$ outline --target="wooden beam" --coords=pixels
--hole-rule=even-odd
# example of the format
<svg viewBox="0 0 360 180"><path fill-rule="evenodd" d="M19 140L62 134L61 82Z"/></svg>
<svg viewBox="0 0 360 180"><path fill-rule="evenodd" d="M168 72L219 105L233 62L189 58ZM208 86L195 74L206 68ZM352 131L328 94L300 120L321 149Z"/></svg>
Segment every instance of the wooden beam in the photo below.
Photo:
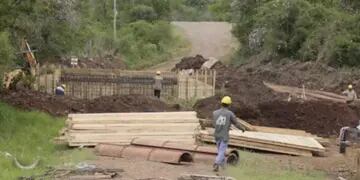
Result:
<svg viewBox="0 0 360 180"><path fill-rule="evenodd" d="M302 156L311 157L312 155L311 151L305 150L296 149L287 147L280 147L280 146L264 144L255 142L251 142L239 140L230 139L229 141L229 145L237 147L241 147L251 149L266 151L271 152L286 154L293 155ZM201 137L201 140L207 142L215 143L215 140L211 137Z"/></svg>

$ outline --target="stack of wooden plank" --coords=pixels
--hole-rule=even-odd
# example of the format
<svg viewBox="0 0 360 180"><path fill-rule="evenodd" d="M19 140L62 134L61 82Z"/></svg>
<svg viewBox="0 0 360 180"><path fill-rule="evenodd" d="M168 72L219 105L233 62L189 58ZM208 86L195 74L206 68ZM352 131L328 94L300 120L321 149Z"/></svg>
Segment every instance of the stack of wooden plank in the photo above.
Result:
<svg viewBox="0 0 360 180"><path fill-rule="evenodd" d="M288 135L300 136L307 137L311 137L318 141L321 145L325 146L329 146L330 144L329 140L310 133L303 130L294 129L280 128L273 127L259 126L253 125L239 118L236 120L244 127L246 131L251 131L267 133L279 134ZM204 119L200 119L200 123L203 129L207 127L212 127L212 120ZM237 129L236 127L232 126L231 129L235 130Z"/></svg>
<svg viewBox="0 0 360 180"><path fill-rule="evenodd" d="M261 132L251 131L241 132L237 130L230 130L230 136L229 145L237 147L266 151L279 153L292 155L305 156L311 156L314 154L324 153L325 149L315 138L311 137L292 135ZM215 141L213 135L214 130L210 128L200 131L198 137L201 141L214 143Z"/></svg>
<svg viewBox="0 0 360 180"><path fill-rule="evenodd" d="M86 114L69 114L67 122L67 128L65 134L65 138L69 146L94 146L100 143L129 144L133 138L148 138L154 140L165 140L178 141L190 143L194 143L195 141L194 136L195 132L199 125L199 121L196 116L196 112L160 112L156 113L150 112L152 113L108 113Z"/></svg>

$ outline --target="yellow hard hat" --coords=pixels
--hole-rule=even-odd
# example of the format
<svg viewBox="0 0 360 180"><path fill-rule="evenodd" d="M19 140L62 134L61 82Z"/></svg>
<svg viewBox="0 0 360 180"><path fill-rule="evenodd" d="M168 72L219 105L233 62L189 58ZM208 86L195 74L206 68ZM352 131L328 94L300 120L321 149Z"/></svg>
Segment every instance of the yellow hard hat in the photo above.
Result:
<svg viewBox="0 0 360 180"><path fill-rule="evenodd" d="M352 84L348 85L348 89L352 89L354 87L351 85Z"/></svg>
<svg viewBox="0 0 360 180"><path fill-rule="evenodd" d="M228 96L226 96L222 98L221 103L224 104L230 105L232 102L231 98Z"/></svg>
<svg viewBox="0 0 360 180"><path fill-rule="evenodd" d="M64 88L66 88L66 85L64 84L60 85Z"/></svg>
<svg viewBox="0 0 360 180"><path fill-rule="evenodd" d="M156 74L160 75L162 73L159 71L157 71Z"/></svg>

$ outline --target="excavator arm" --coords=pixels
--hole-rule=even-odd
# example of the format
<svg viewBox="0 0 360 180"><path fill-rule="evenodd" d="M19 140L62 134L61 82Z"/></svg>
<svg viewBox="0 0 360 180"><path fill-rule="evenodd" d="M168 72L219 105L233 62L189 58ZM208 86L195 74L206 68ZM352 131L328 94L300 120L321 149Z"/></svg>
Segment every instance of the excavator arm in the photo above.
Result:
<svg viewBox="0 0 360 180"><path fill-rule="evenodd" d="M25 75L29 75L33 77L36 75L37 67L37 61L33 53L34 52L30 47L26 39L24 39L21 44L21 52L18 54L22 54L23 58L25 61L25 67L23 68L24 70L20 69L16 69L10 72L4 74L3 83L3 88L8 89L14 85L16 85L18 81L20 81Z"/></svg>

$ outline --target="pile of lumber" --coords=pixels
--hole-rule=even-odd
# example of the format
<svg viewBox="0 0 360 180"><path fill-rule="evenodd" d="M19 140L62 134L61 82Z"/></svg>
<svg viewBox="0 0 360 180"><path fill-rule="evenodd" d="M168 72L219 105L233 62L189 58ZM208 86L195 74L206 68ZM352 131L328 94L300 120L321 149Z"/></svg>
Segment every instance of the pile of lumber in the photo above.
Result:
<svg viewBox="0 0 360 180"><path fill-rule="evenodd" d="M292 155L303 156L311 156L314 154L320 154L326 151L325 149L315 138L307 136L291 135L284 134L263 132L249 131L242 132L234 129L230 131L230 136L229 145L237 147L245 148L264 151L273 152ZM210 128L205 129L207 130L201 130L198 136L199 140L206 142L214 143L215 142L213 134L214 130Z"/></svg>
<svg viewBox="0 0 360 180"><path fill-rule="evenodd" d="M276 134L290 135L306 137L311 137L318 141L320 144L326 147L330 145L330 141L329 140L310 133L303 130L292 129L282 128L259 126L253 125L239 118L237 120L242 126L246 131L251 131ZM202 129L209 128L213 127L212 126L212 121L207 119L200 119L200 122ZM230 129L237 130L237 128L233 126Z"/></svg>
<svg viewBox="0 0 360 180"><path fill-rule="evenodd" d="M194 136L195 132L199 125L199 121L196 116L196 112L160 112L156 113L151 112L147 113L107 113L85 114L69 114L67 122L67 126L63 137L69 146L95 146L100 143L108 143L125 145L130 144L130 141L135 138L148 138L154 140L165 140L178 141L190 143L194 143L195 141Z"/></svg>
<svg viewBox="0 0 360 180"><path fill-rule="evenodd" d="M283 93L288 93L291 95L305 99L315 99L313 100L319 99L331 101L336 102L345 103L346 101L346 97L334 93L323 91L317 90L313 90L305 89L305 87L301 88L286 86L278 85L264 82L264 86L265 85L276 92Z"/></svg>

